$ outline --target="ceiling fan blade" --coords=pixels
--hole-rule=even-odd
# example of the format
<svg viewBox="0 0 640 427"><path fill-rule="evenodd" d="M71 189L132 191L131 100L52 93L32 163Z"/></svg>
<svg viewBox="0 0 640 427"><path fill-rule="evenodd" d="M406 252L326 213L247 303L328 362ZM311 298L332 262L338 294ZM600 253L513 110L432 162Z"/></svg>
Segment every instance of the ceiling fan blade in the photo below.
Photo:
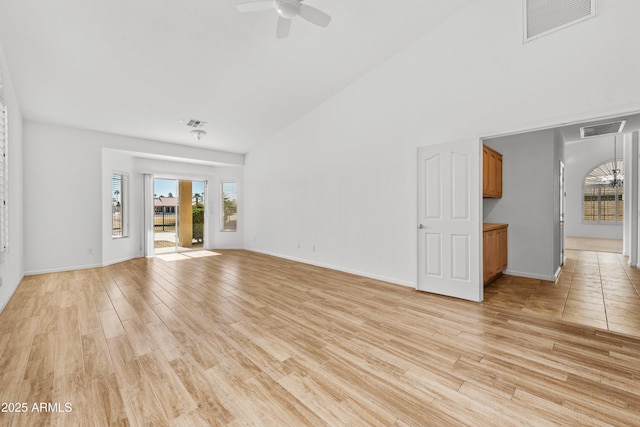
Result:
<svg viewBox="0 0 640 427"><path fill-rule="evenodd" d="M262 11L271 9L275 9L276 4L276 0L252 0L250 1L242 1L237 4L237 9L241 12L251 12Z"/></svg>
<svg viewBox="0 0 640 427"><path fill-rule="evenodd" d="M321 27L327 27L331 21L331 17L327 14L313 7L307 5L301 4L300 7L299 16L308 21L312 23Z"/></svg>
<svg viewBox="0 0 640 427"><path fill-rule="evenodd" d="M278 22L277 25L276 37L279 39L287 38L289 34L291 26L291 20L279 16Z"/></svg>

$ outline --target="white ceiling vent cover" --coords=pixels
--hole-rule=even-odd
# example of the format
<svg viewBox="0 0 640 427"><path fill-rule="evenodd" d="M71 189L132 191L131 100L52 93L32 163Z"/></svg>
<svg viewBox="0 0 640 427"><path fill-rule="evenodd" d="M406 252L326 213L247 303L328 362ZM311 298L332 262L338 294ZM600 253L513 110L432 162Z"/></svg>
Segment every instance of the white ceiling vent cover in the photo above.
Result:
<svg viewBox="0 0 640 427"><path fill-rule="evenodd" d="M524 41L526 42L584 20L596 16L596 0L524 0Z"/></svg>
<svg viewBox="0 0 640 427"><path fill-rule="evenodd" d="M192 119L188 119L190 120L186 121L186 125L189 127L198 128L202 127L208 123L200 120Z"/></svg>
<svg viewBox="0 0 640 427"><path fill-rule="evenodd" d="M580 132L581 138L585 138L610 134L621 133L626 123L626 119L622 121L619 121L587 126L580 128Z"/></svg>

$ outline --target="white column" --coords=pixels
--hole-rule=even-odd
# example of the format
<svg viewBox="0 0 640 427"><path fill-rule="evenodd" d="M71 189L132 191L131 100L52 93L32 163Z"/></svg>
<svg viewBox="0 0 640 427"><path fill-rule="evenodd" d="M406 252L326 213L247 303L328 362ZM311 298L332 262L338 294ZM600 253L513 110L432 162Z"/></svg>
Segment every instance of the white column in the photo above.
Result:
<svg viewBox="0 0 640 427"><path fill-rule="evenodd" d="M638 171L639 160L638 141L638 131L623 136L624 144L624 222L623 245L623 254L629 257L628 262L630 266L638 266L639 243L638 228L638 205L640 198L639 192Z"/></svg>
<svg viewBox="0 0 640 427"><path fill-rule="evenodd" d="M625 205L630 204L630 216L631 220L630 229L630 234L631 238L630 243L631 251L629 261L629 266L638 266L638 259L640 240L639 231L639 210L640 196L639 167L640 163L639 156L639 131L634 131L631 135L630 139L631 151L631 176L625 178L625 192L627 182L632 182L633 184L629 195L631 199L629 200L625 199Z"/></svg>
<svg viewBox="0 0 640 427"><path fill-rule="evenodd" d="M149 174L143 174L143 180L144 186L143 195L144 199L143 203L144 209L143 208L144 216L144 256L149 257L154 255L154 229L153 225L154 211L154 200L153 195L154 188L153 175Z"/></svg>

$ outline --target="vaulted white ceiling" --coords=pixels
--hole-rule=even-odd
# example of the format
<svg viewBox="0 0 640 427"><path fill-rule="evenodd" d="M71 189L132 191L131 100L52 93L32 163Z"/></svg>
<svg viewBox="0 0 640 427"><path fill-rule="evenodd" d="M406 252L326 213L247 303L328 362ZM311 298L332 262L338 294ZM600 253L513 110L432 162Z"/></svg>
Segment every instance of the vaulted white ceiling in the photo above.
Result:
<svg viewBox="0 0 640 427"><path fill-rule="evenodd" d="M275 38L277 12L238 13L235 0L0 0L0 38L23 114L26 119L117 134L243 153L320 104L373 67L427 32L474 0L305 0L305 4L321 9L334 18L327 28L320 28L300 19L294 21L289 38L281 40ZM205 138L197 143L182 120L195 119L207 122Z"/></svg>

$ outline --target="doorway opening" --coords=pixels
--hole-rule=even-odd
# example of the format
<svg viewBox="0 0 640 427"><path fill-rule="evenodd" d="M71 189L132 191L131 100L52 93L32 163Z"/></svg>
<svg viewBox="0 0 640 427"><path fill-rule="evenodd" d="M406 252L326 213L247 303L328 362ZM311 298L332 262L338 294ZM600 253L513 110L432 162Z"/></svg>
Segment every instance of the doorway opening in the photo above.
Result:
<svg viewBox="0 0 640 427"><path fill-rule="evenodd" d="M206 222L205 207L206 181L196 181L160 178L154 178L153 183L153 239L154 255L199 250L205 248L205 234Z"/></svg>
<svg viewBox="0 0 640 427"><path fill-rule="evenodd" d="M509 257L512 269L521 272L535 271L519 267L537 255L553 253L551 268L559 267L557 277L549 277L552 269L540 270L540 278L533 274L507 274L485 288L485 303L640 337L637 314L640 298L636 284L639 274L633 254L638 247L637 211L638 132L640 128L640 113L622 116L627 122L624 133L601 135L588 138L581 137L579 129L590 123L597 123L617 118L607 117L492 138L502 153L511 160L506 165L516 167L506 171L505 183L509 186L504 201L483 206L483 213L488 216L508 215L505 209L527 208L513 216L513 251ZM546 170L545 176L552 179L543 182L536 173L540 170ZM625 177L624 185L613 185L616 177ZM546 213L546 225L532 222L544 218ZM538 178L526 180L526 176Z"/></svg>

